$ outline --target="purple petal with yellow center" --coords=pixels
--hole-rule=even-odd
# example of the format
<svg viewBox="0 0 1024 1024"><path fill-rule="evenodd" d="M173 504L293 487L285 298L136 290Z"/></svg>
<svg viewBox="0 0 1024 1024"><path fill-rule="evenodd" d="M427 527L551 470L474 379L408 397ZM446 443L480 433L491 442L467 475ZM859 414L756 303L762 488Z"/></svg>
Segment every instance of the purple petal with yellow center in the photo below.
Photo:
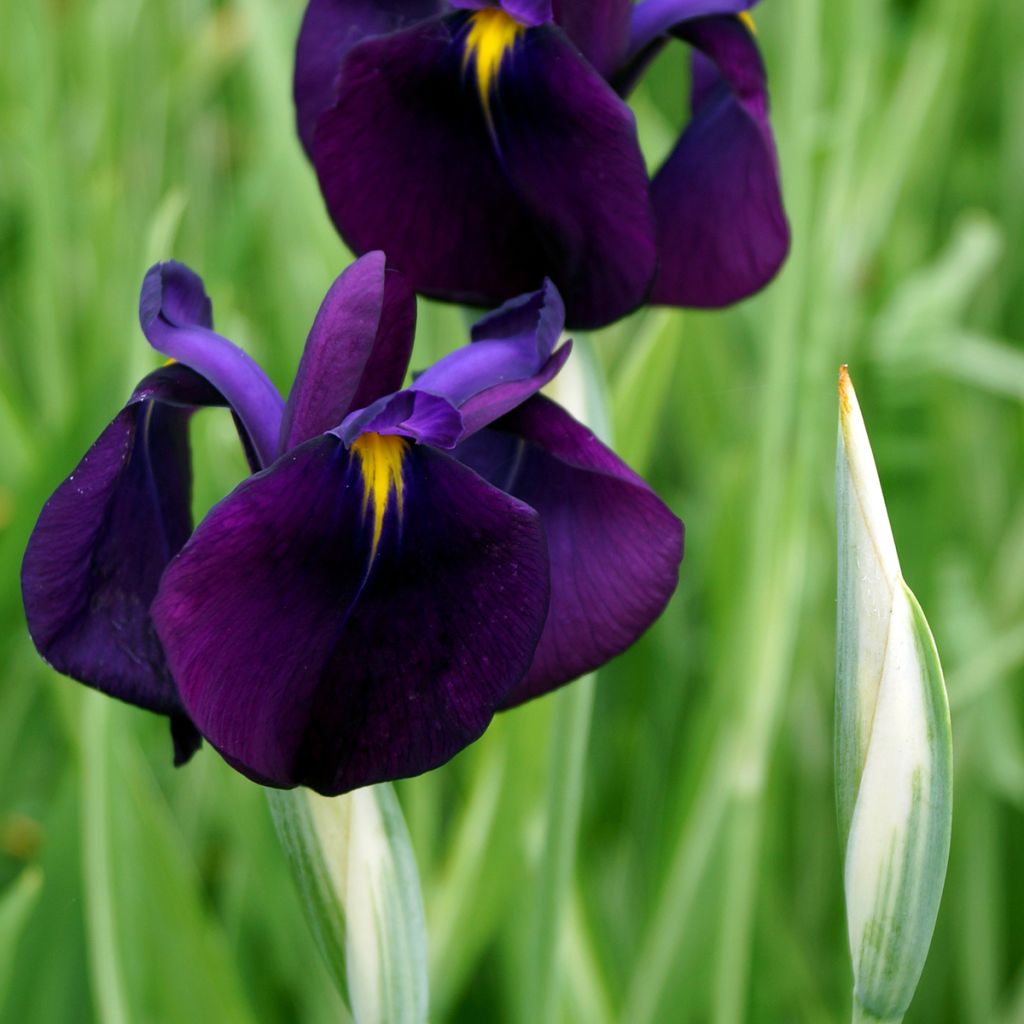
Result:
<svg viewBox="0 0 1024 1024"><path fill-rule="evenodd" d="M403 276L387 268L384 253L376 252L363 256L344 271L333 284L321 306L307 340L294 383L285 408L281 431L281 451L285 451L339 424L351 410L361 408L401 387L412 351L416 314L415 298Z"/></svg>
<svg viewBox="0 0 1024 1024"><path fill-rule="evenodd" d="M22 588L28 628L38 650L54 669L119 699L171 717L176 763L184 762L199 745L199 737L183 709L148 612L163 571L191 533L191 477L187 427L195 408L226 404L216 390L194 371L176 364L153 372L141 382L130 400L44 506L28 544L22 568Z"/></svg>
<svg viewBox="0 0 1024 1024"><path fill-rule="evenodd" d="M441 14L449 6L442 0L311 0L306 9L298 38L293 88L299 135L306 152L311 156L313 132L319 116L333 105L337 80L342 61L352 47L367 37L386 34Z"/></svg>
<svg viewBox="0 0 1024 1024"><path fill-rule="evenodd" d="M547 621L530 670L504 703L508 707L540 695L598 667L634 643L660 614L677 586L683 536L682 524L650 488L587 429L554 403L539 395L456 449L456 456L496 486L537 509L547 537L551 574L551 598Z"/></svg>
<svg viewBox="0 0 1024 1024"><path fill-rule="evenodd" d="M152 346L167 356L196 370L222 394L241 423L261 464L269 465L277 455L283 402L275 387L257 363L239 348L212 330L211 306L198 275L182 264L173 261L155 265L145 276L140 297L140 320L143 331Z"/></svg>
<svg viewBox="0 0 1024 1024"><path fill-rule="evenodd" d="M491 306L539 286L549 276L563 293L571 326L597 326L617 318L643 302L654 276L656 252L648 185L631 112L558 29L547 25L519 32L502 11L481 11L472 16L456 15L359 44L348 53L340 74L336 104L319 121L313 144L313 159L331 215L346 241L359 253L383 248L417 291L460 302Z"/></svg>
<svg viewBox="0 0 1024 1024"><path fill-rule="evenodd" d="M651 191L658 228L660 268L651 296L651 302L698 307L720 307L737 301L759 290L774 277L788 253L790 237L782 199L777 160L768 117L768 97L763 65L750 29L735 17L715 17L686 22L674 31L695 48L691 123L652 182Z"/></svg>
<svg viewBox="0 0 1024 1024"><path fill-rule="evenodd" d="M481 734L528 667L546 615L549 573L537 513L445 456L397 438L360 439L352 452L329 434L302 445L265 472L252 477L212 511L164 576L154 610L157 628L188 711L202 731L233 765L263 783L283 787L305 784L327 795L384 780L418 774L443 763Z"/></svg>

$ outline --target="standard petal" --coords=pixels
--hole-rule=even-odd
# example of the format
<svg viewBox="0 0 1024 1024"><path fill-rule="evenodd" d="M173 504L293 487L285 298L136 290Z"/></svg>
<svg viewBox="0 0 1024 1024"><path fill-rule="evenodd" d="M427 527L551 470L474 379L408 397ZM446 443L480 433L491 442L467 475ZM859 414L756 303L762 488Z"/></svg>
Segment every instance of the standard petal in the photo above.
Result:
<svg viewBox="0 0 1024 1024"><path fill-rule="evenodd" d="M530 398L555 376L570 354L571 343L553 352L564 322L564 308L555 286L548 281L540 291L512 300L477 323L472 330L473 342L449 354L417 377L411 387L350 415L335 433L348 445L363 431L405 435L432 446L447 449Z"/></svg>
<svg viewBox="0 0 1024 1024"><path fill-rule="evenodd" d="M416 314L415 297L402 275L387 269L384 253L374 252L363 256L343 272L328 291L312 326L284 413L281 430L281 451L285 451L340 424L352 408L358 409L401 387L412 349Z"/></svg>
<svg viewBox="0 0 1024 1024"><path fill-rule="evenodd" d="M198 735L185 715L148 612L163 570L191 534L191 483L187 431L188 418L197 406L225 405L223 398L197 373L181 365L160 369L142 381L127 404L44 506L28 544L22 568L22 590L29 631L40 653L54 669L124 701L170 716L179 763L198 746Z"/></svg>
<svg viewBox="0 0 1024 1024"><path fill-rule="evenodd" d="M624 64L633 61L652 43L682 23L693 19L717 15L737 15L751 10L760 0L643 0L633 6L630 14L629 45Z"/></svg>
<svg viewBox="0 0 1024 1024"><path fill-rule="evenodd" d="M624 59L629 44L630 30L631 0L554 0L554 18L587 59L604 77L608 78Z"/></svg>
<svg viewBox="0 0 1024 1024"><path fill-rule="evenodd" d="M738 18L716 17L687 22L675 32L694 46L693 116L677 145L651 183L651 194L656 214L660 262L659 273L651 294L651 302L694 307L720 307L746 298L773 279L788 253L790 237L782 199L777 159L768 116L768 99L764 68L751 32Z"/></svg>
<svg viewBox="0 0 1024 1024"><path fill-rule="evenodd" d="M441 0L311 0L306 9L298 38L293 88L297 114L298 131L303 146L311 156L312 137L319 116L333 104L337 77L344 57L352 47L366 37L387 34L441 13L447 5Z"/></svg>
<svg viewBox="0 0 1024 1024"><path fill-rule="evenodd" d="M206 737L241 771L280 788L303 783L327 795L384 780L418 774L443 763L480 735L529 664L546 615L549 573L537 514L441 454L394 439L377 439L378 455L347 449L331 435L310 441L282 458L272 469L250 478L211 512L163 578L153 616L187 708Z"/></svg>
<svg viewBox="0 0 1024 1024"><path fill-rule="evenodd" d="M494 484L538 510L547 536L552 581L549 615L531 669L504 704L510 707L546 692L597 667L630 646L660 614L677 585L683 538L682 524L646 484L588 430L552 401L538 396L458 448L455 455Z"/></svg>
<svg viewBox="0 0 1024 1024"><path fill-rule="evenodd" d="M183 264L171 261L155 265L149 270L142 285L139 310L142 329L151 345L162 353L196 370L222 394L242 424L262 465L268 465L277 455L283 402L275 387L257 363L238 347L212 330L211 308L200 277Z"/></svg>
<svg viewBox="0 0 1024 1024"><path fill-rule="evenodd" d="M339 78L338 103L321 118L314 139L313 158L330 213L344 238L358 253L382 248L418 291L449 300L490 306L537 287L545 275L553 280L565 298L570 326L597 326L621 316L643 302L653 277L656 259L653 222L646 177L631 113L598 74L584 61L557 28L545 26L524 32L505 52L491 90L481 98L477 77L467 70L465 15L455 15L382 38L368 40L351 50Z"/></svg>

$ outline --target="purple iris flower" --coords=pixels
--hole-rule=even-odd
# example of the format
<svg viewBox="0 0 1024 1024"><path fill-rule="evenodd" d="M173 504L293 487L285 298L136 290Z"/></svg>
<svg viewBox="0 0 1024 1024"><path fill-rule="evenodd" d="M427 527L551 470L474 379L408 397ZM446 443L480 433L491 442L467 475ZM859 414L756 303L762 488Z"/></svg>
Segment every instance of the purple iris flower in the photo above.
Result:
<svg viewBox="0 0 1024 1024"><path fill-rule="evenodd" d="M646 302L695 307L722 307L757 291L774 276L788 252L789 238L769 117L766 79L748 11L755 0L529 0L309 0L298 43L294 88L299 133L338 231L357 253L382 248L419 291L442 299L490 307L552 279L565 299L570 327L593 328L607 324ZM673 37L692 48L691 119L664 163L649 180L637 139L634 118L624 100L651 59Z"/></svg>
<svg viewBox="0 0 1024 1024"><path fill-rule="evenodd" d="M212 329L211 308L199 277L177 262L157 265L145 277L139 309L146 338L174 362L150 374L44 507L26 551L21 582L30 631L39 651L56 669L116 697L170 716L178 763L187 759L205 736L238 771L279 788L305 784L327 795L425 771L443 763L482 734L494 713L564 684L628 647L658 616L676 586L683 526L642 480L558 405L536 393L565 363L571 343L556 347L565 320L562 302L553 284L510 301L474 326L471 341L402 387L412 348L416 299L405 280L375 251L356 261L331 287L315 319L288 399L284 402L258 365ZM197 408L229 406L254 472L191 530L188 419Z"/></svg>

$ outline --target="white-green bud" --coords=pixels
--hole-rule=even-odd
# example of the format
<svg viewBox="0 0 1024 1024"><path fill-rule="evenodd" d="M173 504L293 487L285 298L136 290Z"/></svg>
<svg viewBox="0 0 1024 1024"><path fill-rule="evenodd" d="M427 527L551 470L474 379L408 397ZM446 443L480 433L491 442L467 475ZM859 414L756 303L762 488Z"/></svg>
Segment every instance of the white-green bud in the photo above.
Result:
<svg viewBox="0 0 1024 1024"><path fill-rule="evenodd" d="M304 789L267 791L274 822L299 886L315 938L357 1024L425 1024L428 1011L427 946L424 912L415 858L396 796L390 784L381 784L330 799Z"/></svg>
<svg viewBox="0 0 1024 1024"><path fill-rule="evenodd" d="M941 667L928 622L902 576L874 459L852 384L844 366L839 383L840 416L837 461L838 590L836 710L836 776L839 829L845 852L845 895L854 980L854 1021L899 1022L910 1004L930 946L944 882L949 850L952 808L952 750L949 711Z"/></svg>

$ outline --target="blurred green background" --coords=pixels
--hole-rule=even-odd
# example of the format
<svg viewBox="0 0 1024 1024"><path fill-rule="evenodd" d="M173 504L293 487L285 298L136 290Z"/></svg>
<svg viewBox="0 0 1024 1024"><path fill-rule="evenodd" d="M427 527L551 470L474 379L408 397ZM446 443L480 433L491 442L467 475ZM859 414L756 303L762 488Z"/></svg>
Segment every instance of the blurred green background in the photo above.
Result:
<svg viewBox="0 0 1024 1024"><path fill-rule="evenodd" d="M795 246L786 271L765 294L725 314L645 311L595 337L619 449L687 522L687 553L678 595L655 629L598 677L579 793L568 770L586 738L591 691L584 684L501 717L481 742L441 770L398 787L420 860L431 938L432 1021L533 1023L551 997L559 1020L588 1023L848 1020L850 984L832 789L835 375L849 361L877 454L905 574L929 615L947 673L956 747L956 800L950 872L931 954L908 1022L1024 1023L1024 450L1024 4L982 0L769 0L758 11ZM290 66L300 0L41 0L0 6L0 1017L13 1022L331 1022L345 1015L307 931L261 792L207 751L176 772L164 723L54 675L39 661L25 633L17 579L22 550L40 505L155 361L136 324L137 291L148 264L174 255L203 273L222 331L249 348L286 387L321 295L349 258L330 226L292 130ZM634 102L647 154L657 160L684 116L685 52L673 46L660 59ZM200 511L244 474L229 419L209 412L195 421ZM422 303L417 364L465 340L461 312ZM565 859L580 814L575 868Z"/></svg>

